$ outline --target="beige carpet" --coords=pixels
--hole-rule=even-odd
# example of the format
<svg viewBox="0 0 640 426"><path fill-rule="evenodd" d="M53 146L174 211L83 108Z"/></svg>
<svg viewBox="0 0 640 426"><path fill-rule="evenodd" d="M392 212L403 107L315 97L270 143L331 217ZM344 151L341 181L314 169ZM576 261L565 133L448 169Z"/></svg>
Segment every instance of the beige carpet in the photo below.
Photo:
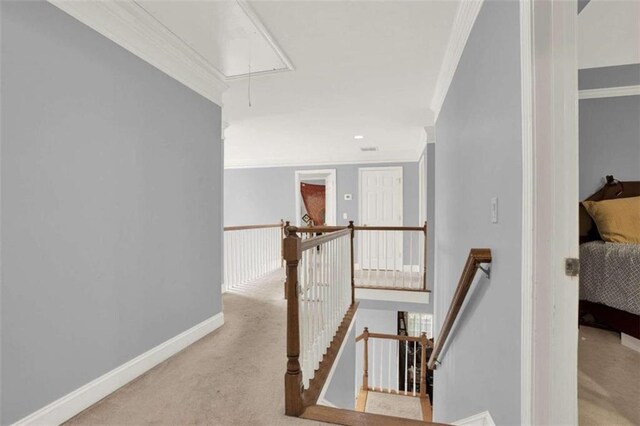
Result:
<svg viewBox="0 0 640 426"><path fill-rule="evenodd" d="M367 413L380 414L417 420L423 420L421 407L419 398L411 396L397 395L368 391L365 412Z"/></svg>
<svg viewBox="0 0 640 426"><path fill-rule="evenodd" d="M284 416L284 375L286 366L285 343L285 302L283 298L283 273L278 272L266 278L224 296L225 325L69 421L69 425L282 425L296 424L311 425L319 423Z"/></svg>
<svg viewBox="0 0 640 426"><path fill-rule="evenodd" d="M640 425L640 353L621 345L619 334L594 328L580 326L578 371L579 425Z"/></svg>

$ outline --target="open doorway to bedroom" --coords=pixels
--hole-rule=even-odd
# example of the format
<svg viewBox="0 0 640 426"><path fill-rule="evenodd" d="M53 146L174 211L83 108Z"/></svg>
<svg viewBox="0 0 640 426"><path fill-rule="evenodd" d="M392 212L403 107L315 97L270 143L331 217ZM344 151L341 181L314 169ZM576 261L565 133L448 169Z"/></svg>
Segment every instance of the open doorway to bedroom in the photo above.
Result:
<svg viewBox="0 0 640 426"><path fill-rule="evenodd" d="M318 226L327 225L331 226L336 225L336 169L324 169L322 170L297 170L295 173L295 197L296 203L295 208L296 226Z"/></svg>
<svg viewBox="0 0 640 426"><path fill-rule="evenodd" d="M640 288L640 46L637 36L640 32L640 2L607 2L603 0L591 0L579 8L578 22L579 78L579 222L580 240L578 376L578 406L579 424L640 424ZM596 30L592 28L595 23L600 27Z"/></svg>

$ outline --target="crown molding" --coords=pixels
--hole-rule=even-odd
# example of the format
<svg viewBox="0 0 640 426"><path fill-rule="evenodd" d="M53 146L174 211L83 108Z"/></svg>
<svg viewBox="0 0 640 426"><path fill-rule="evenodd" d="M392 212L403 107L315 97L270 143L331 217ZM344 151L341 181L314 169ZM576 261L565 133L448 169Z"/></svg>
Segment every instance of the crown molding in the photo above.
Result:
<svg viewBox="0 0 640 426"><path fill-rule="evenodd" d="M133 0L76 1L48 0L52 4L158 69L216 104L222 106L222 95L228 87L221 73L207 62L196 52Z"/></svg>
<svg viewBox="0 0 640 426"><path fill-rule="evenodd" d="M225 170L234 169L246 169L269 168L294 167L328 166L351 165L391 164L406 163L416 163L419 161L419 157L412 157L410 158L384 159L358 160L343 160L319 162L306 162L302 161L280 162L248 163L239 163L225 164L224 168Z"/></svg>
<svg viewBox="0 0 640 426"><path fill-rule="evenodd" d="M588 99L601 98L612 97L627 96L640 95L640 85L634 85L632 86L612 87L608 88L588 89L583 90L579 90L579 99Z"/></svg>
<svg viewBox="0 0 640 426"><path fill-rule="evenodd" d="M434 113L436 121L463 52L474 23L484 0L462 0L459 5L441 68L438 77L433 97L431 103L431 109Z"/></svg>

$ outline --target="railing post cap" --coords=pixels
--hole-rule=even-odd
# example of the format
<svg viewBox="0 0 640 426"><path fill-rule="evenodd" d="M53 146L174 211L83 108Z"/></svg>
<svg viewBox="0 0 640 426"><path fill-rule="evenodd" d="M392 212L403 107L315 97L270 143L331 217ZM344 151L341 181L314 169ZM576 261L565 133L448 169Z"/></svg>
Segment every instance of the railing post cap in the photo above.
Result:
<svg viewBox="0 0 640 426"><path fill-rule="evenodd" d="M286 227L285 230L285 234L286 236L283 241L283 258L287 261L297 261L301 259L302 255L302 247L301 240L296 233L297 229L296 227Z"/></svg>

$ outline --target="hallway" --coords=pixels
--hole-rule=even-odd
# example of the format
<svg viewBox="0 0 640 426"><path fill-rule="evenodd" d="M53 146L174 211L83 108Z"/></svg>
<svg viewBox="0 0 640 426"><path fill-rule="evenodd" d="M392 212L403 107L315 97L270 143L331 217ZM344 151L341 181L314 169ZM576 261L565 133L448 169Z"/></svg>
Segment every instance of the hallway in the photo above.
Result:
<svg viewBox="0 0 640 426"><path fill-rule="evenodd" d="M298 424L311 425L319 423L284 416L284 376L286 364L285 347L285 301L282 297L283 271L278 271L223 297L225 325L176 355L69 421L67 425L93 425L100 424L123 425L161 424L172 425L200 424L215 425L279 425Z"/></svg>

